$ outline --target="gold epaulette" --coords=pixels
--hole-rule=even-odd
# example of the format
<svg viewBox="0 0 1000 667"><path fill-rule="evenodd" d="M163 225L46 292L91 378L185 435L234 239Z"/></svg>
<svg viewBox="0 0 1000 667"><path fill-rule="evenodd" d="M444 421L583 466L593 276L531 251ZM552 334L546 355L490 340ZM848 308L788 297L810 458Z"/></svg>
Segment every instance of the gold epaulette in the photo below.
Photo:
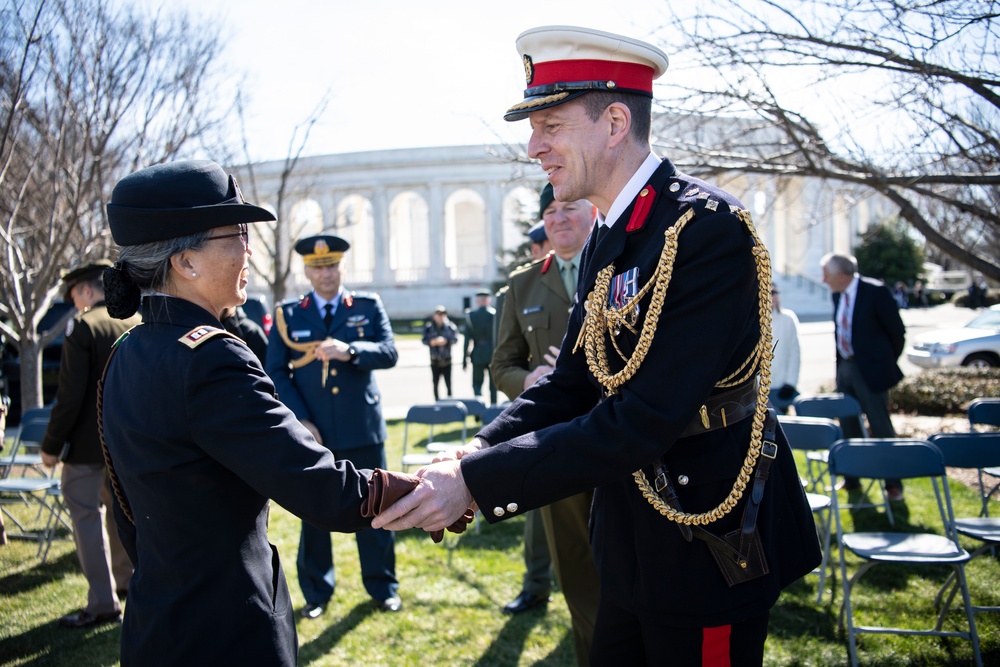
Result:
<svg viewBox="0 0 1000 667"><path fill-rule="evenodd" d="M209 326L200 326L193 329L178 339L178 341L192 349L194 349L206 341L216 336L221 335L228 336L240 340L239 337L223 329Z"/></svg>

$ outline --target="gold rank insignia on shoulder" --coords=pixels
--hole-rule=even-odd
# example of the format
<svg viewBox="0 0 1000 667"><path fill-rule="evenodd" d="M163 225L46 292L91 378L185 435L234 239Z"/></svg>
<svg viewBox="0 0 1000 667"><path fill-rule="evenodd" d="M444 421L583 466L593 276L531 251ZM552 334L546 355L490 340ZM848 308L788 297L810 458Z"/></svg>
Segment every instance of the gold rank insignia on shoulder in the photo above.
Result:
<svg viewBox="0 0 1000 667"><path fill-rule="evenodd" d="M710 199L706 201L705 208L710 211L717 211L719 201Z"/></svg>
<svg viewBox="0 0 1000 667"><path fill-rule="evenodd" d="M233 335L223 329L207 326L200 326L193 329L177 340L193 350L206 341L218 335L232 336Z"/></svg>

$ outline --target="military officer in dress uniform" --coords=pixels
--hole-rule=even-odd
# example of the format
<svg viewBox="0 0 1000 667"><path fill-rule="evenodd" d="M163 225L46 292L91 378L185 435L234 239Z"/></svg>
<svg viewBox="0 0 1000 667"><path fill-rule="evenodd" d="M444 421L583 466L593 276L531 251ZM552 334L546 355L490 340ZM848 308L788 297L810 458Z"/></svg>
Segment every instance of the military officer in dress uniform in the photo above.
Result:
<svg viewBox="0 0 1000 667"><path fill-rule="evenodd" d="M419 487L373 521L373 527L438 529L450 524L474 501L489 521L500 521L596 486L590 527L592 546L602 586L591 654L593 665L761 665L770 611L782 589L821 563L817 532L787 443L767 406L771 355L769 258L743 205L730 194L686 174L652 152L650 142L652 83L668 66L663 51L637 40L587 28L555 26L527 30L516 40L528 83L523 99L504 114L508 120L530 119L529 155L540 162L559 202L586 198L599 208L598 225L584 250L577 299L554 371L532 385L452 459L423 468Z"/></svg>
<svg viewBox="0 0 1000 667"><path fill-rule="evenodd" d="M112 265L110 261L102 260L73 268L62 278L64 299L73 303L78 313L68 322L61 354L58 390L44 439L41 446L43 463L51 467L63 460L61 491L72 521L78 559L88 584L87 605L80 610L62 617L59 624L64 627L79 628L120 620L121 605L119 598L126 595L133 568L118 536L112 506L109 482L99 438L96 407L97 385L115 342L125 331L140 323L138 315L124 320L110 317L105 303L102 276L104 269Z"/></svg>
<svg viewBox="0 0 1000 667"><path fill-rule="evenodd" d="M494 319L497 311L491 306L492 296L488 290L481 290L476 293L476 308L465 313L465 331L463 355L463 371L470 360L473 366L472 379L473 394L478 398L482 396L482 388L484 380L488 380L490 399L489 405L495 405L497 401L497 387L490 367L494 346Z"/></svg>
<svg viewBox="0 0 1000 667"><path fill-rule="evenodd" d="M342 288L340 262L350 243L332 234L299 239L294 248L302 257L313 291L301 298L278 305L269 337L265 369L274 382L280 398L321 444L331 450L338 460L347 458L362 468L386 468L385 450L386 428L381 409L381 394L371 371L394 367L398 357L388 317L377 294L347 291ZM300 612L307 619L321 616L336 586L330 533L303 520L297 562L299 582L307 605ZM395 570L394 533L382 530L361 530L356 536L364 586L380 611L398 612L401 606Z"/></svg>
<svg viewBox="0 0 1000 667"><path fill-rule="evenodd" d="M108 314L118 319L130 317L141 307L143 322L116 343L97 394L98 413L116 501L114 505L119 533L134 566L121 633L121 666L254 665L293 667L298 662L295 616L278 551L266 535L269 499L323 529L351 532L370 527L362 508L373 475L321 447L277 396L274 385L246 344L221 326L223 312L245 302L251 255L247 224L275 219L269 211L244 201L236 180L214 162L199 160L157 164L124 177L115 187L107 207L111 232L120 249L117 263L103 272Z"/></svg>
<svg viewBox="0 0 1000 667"><path fill-rule="evenodd" d="M492 365L499 386L512 400L553 369L573 305L580 258L595 219L596 209L589 201L555 202L551 185L547 184L540 194L540 216L553 249L546 257L516 270L510 277L498 337ZM587 665L599 597L599 582L590 547L588 525L593 492L589 490L527 513L524 534L524 557L526 569L522 590L516 599L504 608L509 613L518 613L548 601L550 579L549 568L553 566L571 614L578 665ZM544 530L536 530L540 522Z"/></svg>

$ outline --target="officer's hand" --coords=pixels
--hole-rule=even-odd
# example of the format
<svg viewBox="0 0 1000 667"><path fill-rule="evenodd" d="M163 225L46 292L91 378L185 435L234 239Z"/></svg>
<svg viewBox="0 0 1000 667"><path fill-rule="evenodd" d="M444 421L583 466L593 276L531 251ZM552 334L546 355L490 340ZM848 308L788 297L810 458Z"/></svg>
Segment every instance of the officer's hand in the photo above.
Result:
<svg viewBox="0 0 1000 667"><path fill-rule="evenodd" d="M340 361L350 361L349 344L343 341L336 339L328 338L319 345L316 350L316 357L322 361L329 361L333 360Z"/></svg>
<svg viewBox="0 0 1000 667"><path fill-rule="evenodd" d="M416 489L379 514L372 522L372 529L384 528L390 530L402 530L417 527L430 531L441 530L452 524L462 516L468 508L475 507L471 494L465 485L459 461L454 460L433 464L418 471L420 482Z"/></svg>
<svg viewBox="0 0 1000 667"><path fill-rule="evenodd" d="M461 447L445 451L439 453L432 459L432 463L460 459L467 454L480 450L485 446L484 442L478 438L474 438L468 443Z"/></svg>
<svg viewBox="0 0 1000 667"><path fill-rule="evenodd" d="M556 366L556 362L560 349L555 346L549 346L548 352L543 354L543 357L548 365L552 367Z"/></svg>
<svg viewBox="0 0 1000 667"><path fill-rule="evenodd" d="M523 389L526 390L534 384L539 379L553 370L553 367L549 365L544 364L539 366L532 371L525 377Z"/></svg>
<svg viewBox="0 0 1000 667"><path fill-rule="evenodd" d="M312 422L304 419L301 423L307 429L317 442L318 444L322 445L323 441L322 437L318 429Z"/></svg>
<svg viewBox="0 0 1000 667"><path fill-rule="evenodd" d="M54 468L59 462L59 457L55 455L44 452L42 452L41 457L43 465L50 468Z"/></svg>

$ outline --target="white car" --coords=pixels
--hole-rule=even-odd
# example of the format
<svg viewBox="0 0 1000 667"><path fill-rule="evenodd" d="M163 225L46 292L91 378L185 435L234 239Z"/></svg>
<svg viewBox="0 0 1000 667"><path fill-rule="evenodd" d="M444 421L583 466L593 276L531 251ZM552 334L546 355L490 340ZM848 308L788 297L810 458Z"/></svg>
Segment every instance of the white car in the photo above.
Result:
<svg viewBox="0 0 1000 667"><path fill-rule="evenodd" d="M923 368L935 368L965 366L979 368L1000 367L1000 303L987 309L963 327L937 330L926 333L916 338L913 344L906 351L907 359L913 364Z"/></svg>

